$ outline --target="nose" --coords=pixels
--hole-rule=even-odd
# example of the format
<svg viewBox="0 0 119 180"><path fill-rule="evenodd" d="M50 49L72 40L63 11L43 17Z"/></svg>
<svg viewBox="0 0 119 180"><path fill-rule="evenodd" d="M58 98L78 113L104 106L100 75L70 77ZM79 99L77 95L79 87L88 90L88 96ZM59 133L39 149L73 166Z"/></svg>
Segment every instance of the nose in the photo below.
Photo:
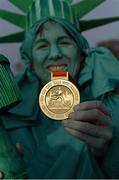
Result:
<svg viewBox="0 0 119 180"><path fill-rule="evenodd" d="M50 49L49 56L49 60L60 60L62 57L62 53L60 49L57 45L52 45Z"/></svg>

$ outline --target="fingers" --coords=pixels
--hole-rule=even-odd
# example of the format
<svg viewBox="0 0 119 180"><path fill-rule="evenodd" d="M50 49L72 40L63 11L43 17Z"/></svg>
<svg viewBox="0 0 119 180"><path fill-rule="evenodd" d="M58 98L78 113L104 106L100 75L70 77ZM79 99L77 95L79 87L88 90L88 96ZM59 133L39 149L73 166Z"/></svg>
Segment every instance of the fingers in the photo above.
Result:
<svg viewBox="0 0 119 180"><path fill-rule="evenodd" d="M106 107L104 105L103 106L101 101L96 101L98 100L94 101L87 101L79 104L74 107L74 111L79 111L84 110L85 111L86 110L97 109L103 113L108 116L112 116L111 115L108 111Z"/></svg>
<svg viewBox="0 0 119 180"><path fill-rule="evenodd" d="M107 139L111 139L112 135L112 131L108 131L108 129L106 128L101 128L98 126L96 126L90 123L86 122L76 121L70 120L66 120L63 122L65 129L69 128L67 129L72 129L76 131L77 133L80 132L90 136L102 138L109 140Z"/></svg>
<svg viewBox="0 0 119 180"><path fill-rule="evenodd" d="M92 149L96 149L96 154L98 151L98 154L103 155L105 151L103 151L104 149L106 150L113 136L113 132L111 116L107 109L106 109L104 105L102 105L100 101L87 101L89 102L84 102L74 107L74 112L70 113L68 119L63 121L64 126L67 132L74 136L78 138L87 144L89 144Z"/></svg>
<svg viewBox="0 0 119 180"><path fill-rule="evenodd" d="M108 116L101 112L100 110L96 109L90 109L92 110L88 110L82 111L82 110L80 111L76 111L70 114L69 116L69 120L80 121L91 122L95 124L97 123L102 124L106 126L110 127L112 126L112 122L110 116Z"/></svg>
<svg viewBox="0 0 119 180"><path fill-rule="evenodd" d="M87 144L91 146L91 147L99 150L100 148L101 150L104 143L104 140L100 138L93 137L78 131L74 130L75 129L66 128L66 131L70 134L78 138L80 138L80 140L81 140Z"/></svg>

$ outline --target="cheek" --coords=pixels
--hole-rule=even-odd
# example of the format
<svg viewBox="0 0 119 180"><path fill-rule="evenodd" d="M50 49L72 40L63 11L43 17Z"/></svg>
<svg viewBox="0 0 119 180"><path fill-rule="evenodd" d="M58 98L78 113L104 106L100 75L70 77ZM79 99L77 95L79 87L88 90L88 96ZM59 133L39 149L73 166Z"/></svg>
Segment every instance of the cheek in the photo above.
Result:
<svg viewBox="0 0 119 180"><path fill-rule="evenodd" d="M78 50L76 46L72 46L70 47L65 49L65 53L67 56L68 57L70 58L68 59L75 60L79 57L79 53Z"/></svg>
<svg viewBox="0 0 119 180"><path fill-rule="evenodd" d="M70 54L71 64L74 65L79 65L80 63L80 56L78 52L76 51L71 51Z"/></svg>
<svg viewBox="0 0 119 180"><path fill-rule="evenodd" d="M34 64L37 64L41 62L42 58L40 54L39 53L38 51L37 53L33 53L33 58Z"/></svg>
<svg viewBox="0 0 119 180"><path fill-rule="evenodd" d="M38 72L42 70L41 68L42 64L41 58L40 58L38 53L34 53L32 54L33 60L33 67L34 71L38 73Z"/></svg>
<svg viewBox="0 0 119 180"><path fill-rule="evenodd" d="M34 62L38 62L36 63L41 62L41 63L47 58L49 51L50 50L42 50L44 51L38 50L34 50L32 53L32 55Z"/></svg>
<svg viewBox="0 0 119 180"><path fill-rule="evenodd" d="M46 73L43 67L38 64L39 65L35 64L34 66L34 70L38 78L43 82L46 80Z"/></svg>

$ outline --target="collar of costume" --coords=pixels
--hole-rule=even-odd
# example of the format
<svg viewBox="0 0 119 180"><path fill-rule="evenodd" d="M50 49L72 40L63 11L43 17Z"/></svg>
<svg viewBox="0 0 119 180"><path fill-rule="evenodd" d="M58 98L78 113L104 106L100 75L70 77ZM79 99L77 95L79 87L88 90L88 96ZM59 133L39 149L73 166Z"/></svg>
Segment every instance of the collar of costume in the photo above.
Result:
<svg viewBox="0 0 119 180"><path fill-rule="evenodd" d="M40 90L40 83L34 72L31 71L29 67L27 67L20 75L16 77L19 87L20 88L23 100L23 101L13 108L9 110L9 112L15 114L23 116L32 116L35 104L34 103L34 102L38 103L38 94Z"/></svg>
<svg viewBox="0 0 119 180"><path fill-rule="evenodd" d="M119 62L116 58L110 51L105 48L99 47L101 48L95 48L91 49L87 52L87 56L85 61L85 65L80 74L79 81L78 81L83 88L86 97L90 99L94 99L104 95L109 92L115 90L115 89L119 83Z"/></svg>
<svg viewBox="0 0 119 180"><path fill-rule="evenodd" d="M12 128L28 126L35 125L38 123L38 117L39 111L38 100L38 96L41 88L40 87L40 82L39 80L34 73L34 72L31 71L29 67L25 68L20 75L16 77L19 87L21 91L23 101L21 102L16 106L8 111L8 114L6 111L5 115L1 116L2 121L5 127L9 129Z"/></svg>

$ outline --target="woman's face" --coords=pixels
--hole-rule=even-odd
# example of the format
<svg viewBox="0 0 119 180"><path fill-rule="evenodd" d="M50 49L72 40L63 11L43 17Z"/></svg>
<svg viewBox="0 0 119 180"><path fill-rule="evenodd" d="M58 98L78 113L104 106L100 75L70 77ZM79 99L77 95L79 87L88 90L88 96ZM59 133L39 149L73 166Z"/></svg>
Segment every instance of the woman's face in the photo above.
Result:
<svg viewBox="0 0 119 180"><path fill-rule="evenodd" d="M68 35L62 27L62 26L57 23L53 22L48 22L44 24L42 32L39 32L36 37L34 41L32 51L33 63L33 67L38 77L39 77L43 84L45 84L51 80L51 72L56 71L68 71L70 75L74 78L75 78L78 73L80 69L80 56L79 49L76 44L74 40Z"/></svg>

